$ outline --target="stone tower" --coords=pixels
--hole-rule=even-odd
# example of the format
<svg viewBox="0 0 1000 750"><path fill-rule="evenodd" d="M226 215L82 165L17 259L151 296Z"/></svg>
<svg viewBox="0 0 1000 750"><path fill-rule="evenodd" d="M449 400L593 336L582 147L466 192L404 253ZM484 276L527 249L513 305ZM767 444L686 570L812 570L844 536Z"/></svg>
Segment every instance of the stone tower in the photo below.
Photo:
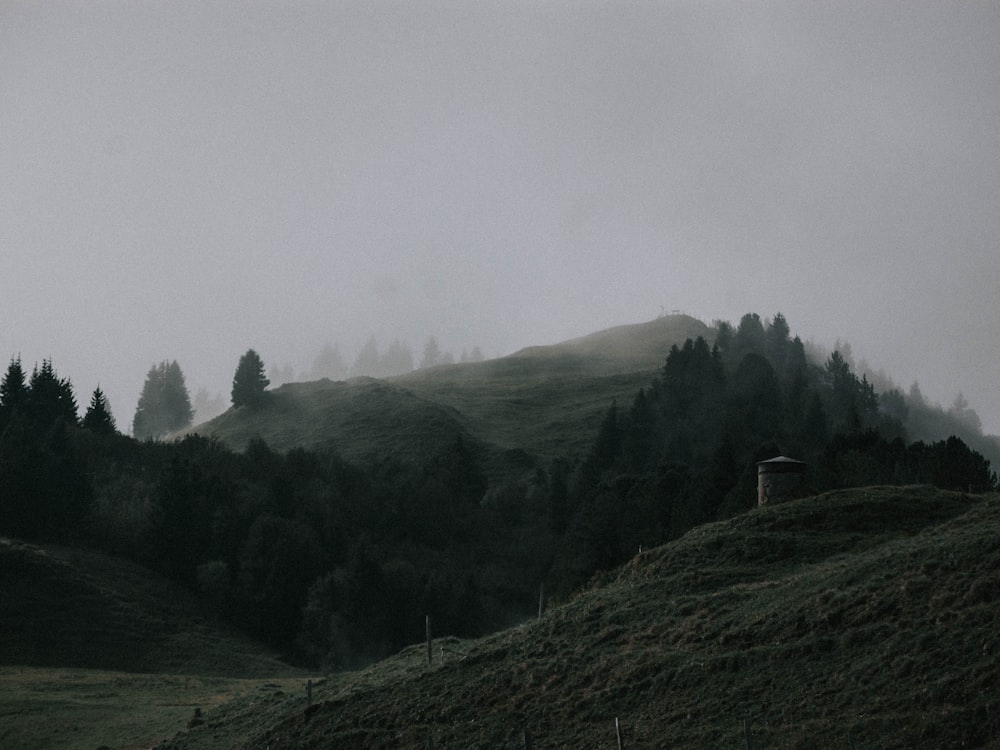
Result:
<svg viewBox="0 0 1000 750"><path fill-rule="evenodd" d="M758 463L758 507L770 503L784 501L798 496L804 483L805 463L785 456L779 456Z"/></svg>

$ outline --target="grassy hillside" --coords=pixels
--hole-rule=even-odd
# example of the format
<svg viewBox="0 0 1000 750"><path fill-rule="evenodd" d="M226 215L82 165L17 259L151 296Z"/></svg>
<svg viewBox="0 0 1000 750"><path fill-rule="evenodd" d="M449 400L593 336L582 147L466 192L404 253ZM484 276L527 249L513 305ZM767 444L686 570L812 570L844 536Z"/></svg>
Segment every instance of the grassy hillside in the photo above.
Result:
<svg viewBox="0 0 1000 750"><path fill-rule="evenodd" d="M423 461L439 453L460 434L469 444L478 446L492 479L520 475L558 456L572 456L590 446L602 415L614 400L626 406L663 364L670 346L709 332L703 323L687 316L670 316L645 323L618 327L555 345L532 347L495 360L440 366L381 381L368 378L283 385L272 392L269 404L259 411L233 410L195 429L200 433L216 437L239 451L255 436L263 439L274 449L284 451L296 446L313 448L333 446L344 457L355 460L392 455Z"/></svg>
<svg viewBox="0 0 1000 750"><path fill-rule="evenodd" d="M238 699L205 712L205 724L180 734L162 749L345 747L349 748L472 748L523 747L523 730L529 728L535 748L614 747L616 717L628 748L744 747L743 720L748 719L755 748L996 747L1000 739L1000 496L972 497L920 487L875 487L833 493L761 509L731 520L699 527L676 542L638 554L624 569L538 620L478 641L436 640L434 664L428 668L423 644L363 671L333 675L316 688L311 709L302 693L267 702L255 697Z"/></svg>
<svg viewBox="0 0 1000 750"><path fill-rule="evenodd" d="M0 536L0 664L42 667L65 667L200 675L254 677L297 672L249 641L221 631L204 616L193 595L142 567L117 558L72 548L32 545Z"/></svg>
<svg viewBox="0 0 1000 750"><path fill-rule="evenodd" d="M63 547L34 545L0 537L0 747L34 750L150 747L187 726L195 711L249 696L271 699L276 692L301 690L303 675L250 641L220 630L205 618L191 595L141 567L112 557Z"/></svg>
<svg viewBox="0 0 1000 750"><path fill-rule="evenodd" d="M287 695L304 693L306 680L287 676L251 679L73 669L0 666L0 747L21 750L132 750L151 747L197 721L195 712L235 702L245 705L277 702ZM237 735L230 735L235 744L240 743Z"/></svg>

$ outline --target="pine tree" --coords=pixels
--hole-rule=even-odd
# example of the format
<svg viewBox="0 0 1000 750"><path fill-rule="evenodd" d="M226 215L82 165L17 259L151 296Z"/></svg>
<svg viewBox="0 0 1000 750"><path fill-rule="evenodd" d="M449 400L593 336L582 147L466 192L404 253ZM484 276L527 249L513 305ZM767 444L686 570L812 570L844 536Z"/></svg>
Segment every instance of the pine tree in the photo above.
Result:
<svg viewBox="0 0 1000 750"><path fill-rule="evenodd" d="M50 359L45 359L40 368L34 369L29 383L26 404L28 413L37 424L46 427L61 418L69 423L76 424L78 420L77 405L70 380L59 378Z"/></svg>
<svg viewBox="0 0 1000 750"><path fill-rule="evenodd" d="M414 369L414 361L413 354L409 347L405 344L396 339L380 359L380 376L387 377L408 373Z"/></svg>
<svg viewBox="0 0 1000 750"><path fill-rule="evenodd" d="M2 381L0 381L0 407L11 410L23 405L27 398L28 388L25 374L22 367L20 357L12 358Z"/></svg>
<svg viewBox="0 0 1000 750"><path fill-rule="evenodd" d="M233 406L238 407L244 406L255 407L260 405L264 398L265 391L270 382L264 373L264 364L260 357L253 349L249 349L240 359L234 377L231 394Z"/></svg>
<svg viewBox="0 0 1000 750"><path fill-rule="evenodd" d="M20 357L12 358L6 373L0 383L0 434L9 423L15 412L23 408L27 400L28 388L25 374L21 365Z"/></svg>
<svg viewBox="0 0 1000 750"><path fill-rule="evenodd" d="M83 427L99 434L113 434L117 432L116 425L106 397L102 390L98 386L93 393L91 401L82 423Z"/></svg>
<svg viewBox="0 0 1000 750"><path fill-rule="evenodd" d="M377 377L381 358L375 337L371 336L358 354L350 372L351 377L367 376Z"/></svg>
<svg viewBox="0 0 1000 750"><path fill-rule="evenodd" d="M171 362L164 361L150 368L133 419L132 435L141 440L159 438L167 434L183 429L191 424L193 413L183 374L176 360Z"/></svg>
<svg viewBox="0 0 1000 750"><path fill-rule="evenodd" d="M315 379L328 378L332 380L339 380L345 377L347 373L347 368L338 349L335 345L326 344L314 360L311 371L311 377ZM275 372L272 365L272 377ZM288 382L289 378L283 382Z"/></svg>
<svg viewBox="0 0 1000 750"><path fill-rule="evenodd" d="M432 336L428 340L425 346L422 358L420 364L420 369L431 367L442 363L443 356L438 344L436 338Z"/></svg>

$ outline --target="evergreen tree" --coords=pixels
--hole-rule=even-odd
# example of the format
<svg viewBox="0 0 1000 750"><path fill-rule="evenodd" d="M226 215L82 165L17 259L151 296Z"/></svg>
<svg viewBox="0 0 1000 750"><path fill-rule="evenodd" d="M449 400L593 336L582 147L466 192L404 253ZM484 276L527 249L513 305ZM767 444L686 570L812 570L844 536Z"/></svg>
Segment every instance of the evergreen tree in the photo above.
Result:
<svg viewBox="0 0 1000 750"><path fill-rule="evenodd" d="M328 378L332 380L342 380L347 374L347 368L336 345L326 344L314 360L310 375L315 379Z"/></svg>
<svg viewBox="0 0 1000 750"><path fill-rule="evenodd" d="M65 419L55 419L44 433L38 429L38 424L25 415L16 414L0 435L0 533L31 538L57 538L69 531L85 516L92 500L92 492L83 463L74 450Z"/></svg>
<svg viewBox="0 0 1000 750"><path fill-rule="evenodd" d="M623 433L623 450L625 469L630 472L639 473L646 471L654 460L659 458L654 451L655 431L654 433L655 418L644 389L640 389L627 416Z"/></svg>
<svg viewBox="0 0 1000 750"><path fill-rule="evenodd" d="M28 387L25 374L21 365L20 357L12 358L6 373L0 383L0 433L9 422L15 411L23 408L27 400L28 392Z"/></svg>
<svg viewBox="0 0 1000 750"><path fill-rule="evenodd" d="M784 316L779 312L775 316L770 325L766 329L764 338L765 348L764 354L768 357L777 372L784 373L791 343L789 339L790 329Z"/></svg>
<svg viewBox="0 0 1000 750"><path fill-rule="evenodd" d="M60 418L70 423L76 424L78 420L77 404L70 380L58 378L50 359L45 359L40 369L36 367L33 371L29 384L26 402L27 410L32 419L40 426L47 427Z"/></svg>
<svg viewBox="0 0 1000 750"><path fill-rule="evenodd" d="M105 395L99 386L93 393L91 401L82 423L83 427L99 434L113 434L117 431L114 419Z"/></svg>
<svg viewBox="0 0 1000 750"><path fill-rule="evenodd" d="M244 406L257 407L263 402L265 392L270 380L264 375L264 364L260 357L253 349L249 349L240 359L234 377L231 394L233 406L238 407Z"/></svg>
<svg viewBox="0 0 1000 750"><path fill-rule="evenodd" d="M0 407L7 409L13 409L24 405L27 398L28 388L25 374L22 367L20 357L12 358L2 381L0 381Z"/></svg>
<svg viewBox="0 0 1000 750"><path fill-rule="evenodd" d="M605 414L599 429L595 442L585 463L590 465L597 475L613 467L620 455L622 444L622 425L616 402L613 402Z"/></svg>
<svg viewBox="0 0 1000 750"><path fill-rule="evenodd" d="M443 357L436 338L432 336L428 340L425 346L420 364L420 368L428 368L442 363Z"/></svg>
<svg viewBox="0 0 1000 750"><path fill-rule="evenodd" d="M801 436L808 446L818 449L826 444L829 439L829 426L826 412L823 406L822 400L816 391L812 391L803 420L801 431Z"/></svg>
<svg viewBox="0 0 1000 750"><path fill-rule="evenodd" d="M132 425L133 436L140 440L156 439L173 432L183 429L191 424L193 413L183 374L176 360L170 362L164 361L151 367L138 402Z"/></svg>
<svg viewBox="0 0 1000 750"><path fill-rule="evenodd" d="M853 372L847 359L839 350L835 350L830 356L825 366L825 376L831 390L832 400L832 417L837 430L857 430L871 425L876 421L878 414L878 399L873 387L864 375L860 380Z"/></svg>
<svg viewBox="0 0 1000 750"><path fill-rule="evenodd" d="M754 442L775 437L779 433L781 418L782 394L780 383L768 359L761 355L753 353L749 353L744 356L732 378L729 399L729 407L731 416L736 419L745 442Z"/></svg>
<svg viewBox="0 0 1000 750"><path fill-rule="evenodd" d="M758 314L754 313L747 313L741 319L733 340L733 346L738 356L751 352L760 352L764 349L765 335L763 324Z"/></svg>
<svg viewBox="0 0 1000 750"><path fill-rule="evenodd" d="M364 376L377 377L380 366L381 356L379 352L375 337L371 336L358 354L351 369L350 376L355 377Z"/></svg>
<svg viewBox="0 0 1000 750"><path fill-rule="evenodd" d="M414 363L413 354L409 347L397 339L392 344L380 359L380 376L386 377L408 373L414 369Z"/></svg>
<svg viewBox="0 0 1000 750"><path fill-rule="evenodd" d="M716 333L715 344L724 355L732 345L734 334L732 326L728 321L716 321Z"/></svg>

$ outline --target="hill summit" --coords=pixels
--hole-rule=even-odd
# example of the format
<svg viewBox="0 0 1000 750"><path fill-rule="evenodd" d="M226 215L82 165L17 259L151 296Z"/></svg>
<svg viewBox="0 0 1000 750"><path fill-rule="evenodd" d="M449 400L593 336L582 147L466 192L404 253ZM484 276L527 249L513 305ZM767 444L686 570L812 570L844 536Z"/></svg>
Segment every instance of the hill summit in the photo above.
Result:
<svg viewBox="0 0 1000 750"><path fill-rule="evenodd" d="M217 438L235 450L242 450L254 438L262 439L274 450L333 448L347 460L362 461L391 454L421 463L436 456L458 436L477 448L492 479L521 475L561 455L574 455L589 446L602 415L613 401L630 402L640 387L648 386L655 372L660 369L671 346L712 332L703 322L679 314L633 325L624 325L552 345L529 347L507 356L491 360L437 366L382 380L370 378L286 384L272 391L266 404L260 409L234 409L196 428L197 433Z"/></svg>

